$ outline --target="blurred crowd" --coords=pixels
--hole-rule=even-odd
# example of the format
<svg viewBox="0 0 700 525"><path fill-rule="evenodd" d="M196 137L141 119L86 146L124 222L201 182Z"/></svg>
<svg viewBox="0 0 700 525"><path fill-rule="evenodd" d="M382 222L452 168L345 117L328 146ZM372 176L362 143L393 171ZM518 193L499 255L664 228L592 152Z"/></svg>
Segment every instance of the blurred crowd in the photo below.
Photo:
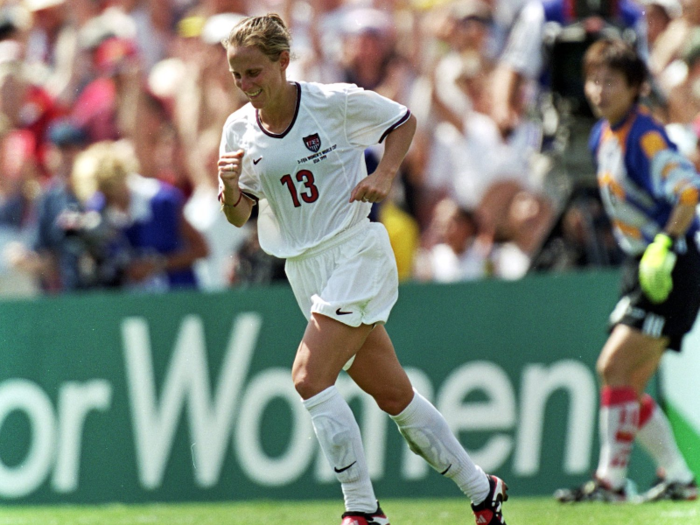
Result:
<svg viewBox="0 0 700 525"><path fill-rule="evenodd" d="M390 199L375 206L371 218L387 225L402 280L450 282L490 278L517 279L530 272L617 265L621 260L599 200L585 141L593 119L583 98L580 61L587 45L604 34L631 40L646 57L653 76L645 100L667 126L672 138L693 161L700 162L700 0L491 0L0 0L0 295L27 295L95 289L158 291L186 288L209 290L285 281L282 263L259 250L254 220L240 230L227 223L217 204L216 162L223 123L244 101L230 77L221 41L241 17L276 11L292 28L294 57L288 78L308 81L356 83L407 105L418 118L419 128ZM381 154L379 146L365 151L370 172Z"/></svg>

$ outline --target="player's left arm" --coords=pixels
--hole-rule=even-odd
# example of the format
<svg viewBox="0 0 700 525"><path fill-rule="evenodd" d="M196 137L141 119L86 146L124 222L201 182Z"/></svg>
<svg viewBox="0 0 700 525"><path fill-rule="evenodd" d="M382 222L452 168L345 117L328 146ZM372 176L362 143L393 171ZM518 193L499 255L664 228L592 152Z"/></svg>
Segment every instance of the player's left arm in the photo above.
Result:
<svg viewBox="0 0 700 525"><path fill-rule="evenodd" d="M690 161L677 151L665 151L665 161L653 162L652 175L657 191L674 206L669 218L662 232L675 239L684 235L693 222L700 197L700 176Z"/></svg>
<svg viewBox="0 0 700 525"><path fill-rule="evenodd" d="M671 275L676 261L674 249L675 240L684 236L694 220L700 193L700 177L690 162L674 148L662 147L661 135L654 133L649 133L642 140L643 147L651 160L650 173L655 193L673 203L673 209L663 229L648 246L643 255L639 267L639 280L644 293L654 302L662 302L666 300L673 286Z"/></svg>
<svg viewBox="0 0 700 525"><path fill-rule="evenodd" d="M664 229L664 233L673 239L683 237L695 218L696 212L696 204L687 204L680 201L674 208L668 221Z"/></svg>
<svg viewBox="0 0 700 525"><path fill-rule="evenodd" d="M645 132L639 138L639 154L633 169L643 177L648 177L650 186L649 188L655 198L665 200L673 206L679 205L696 206L700 195L700 176L691 162L682 154L676 148L660 130L651 129Z"/></svg>
<svg viewBox="0 0 700 525"><path fill-rule="evenodd" d="M384 139L384 153L375 171L359 183L351 192L350 201L380 202L388 196L394 179L410 147L417 125L417 121L414 115L410 114L407 120L399 126L393 129Z"/></svg>

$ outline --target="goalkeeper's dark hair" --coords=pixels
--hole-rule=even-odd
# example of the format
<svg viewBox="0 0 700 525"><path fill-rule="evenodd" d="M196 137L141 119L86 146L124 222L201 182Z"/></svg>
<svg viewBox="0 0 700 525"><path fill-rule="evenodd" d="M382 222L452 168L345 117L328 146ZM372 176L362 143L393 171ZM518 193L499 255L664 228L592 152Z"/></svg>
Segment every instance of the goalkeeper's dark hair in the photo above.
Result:
<svg viewBox="0 0 700 525"><path fill-rule="evenodd" d="M242 20L233 27L228 37L221 42L226 50L232 47L248 47L253 46L257 48L272 61L277 61L283 51L291 52L291 45L292 37L283 19L277 13L269 13L262 16L248 17Z"/></svg>
<svg viewBox="0 0 700 525"><path fill-rule="evenodd" d="M648 68L633 46L621 39L604 38L595 42L587 49L583 59L583 75L587 77L602 67L606 67L624 74L629 86L640 88L648 78Z"/></svg>

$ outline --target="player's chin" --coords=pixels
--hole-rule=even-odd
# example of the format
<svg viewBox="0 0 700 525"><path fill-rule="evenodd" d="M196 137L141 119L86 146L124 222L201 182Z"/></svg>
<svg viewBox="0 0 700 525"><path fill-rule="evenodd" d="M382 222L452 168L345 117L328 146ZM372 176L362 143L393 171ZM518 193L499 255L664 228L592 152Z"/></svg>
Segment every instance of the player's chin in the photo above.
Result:
<svg viewBox="0 0 700 525"><path fill-rule="evenodd" d="M264 98L262 90L260 93L254 96L247 95L248 100L255 108L259 109L263 106Z"/></svg>

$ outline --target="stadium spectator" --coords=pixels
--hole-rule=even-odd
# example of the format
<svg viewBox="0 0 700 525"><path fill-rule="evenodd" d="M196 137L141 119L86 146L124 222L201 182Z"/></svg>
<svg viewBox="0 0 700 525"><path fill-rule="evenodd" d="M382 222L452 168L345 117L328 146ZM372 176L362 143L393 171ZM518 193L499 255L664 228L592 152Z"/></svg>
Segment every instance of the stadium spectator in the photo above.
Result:
<svg viewBox="0 0 700 525"><path fill-rule="evenodd" d="M639 3L644 7L644 15L646 22L646 31L648 43L650 50L650 56L649 65L651 70L655 72L655 48L658 41L669 27L672 21L681 16L682 10L681 3L677 0L643 0Z"/></svg>
<svg viewBox="0 0 700 525"><path fill-rule="evenodd" d="M108 140L133 137L141 87L139 58L133 41L104 33L96 37L97 41L86 41L84 51L90 55L91 79L80 91L72 106L70 115L73 121L87 132L90 143Z"/></svg>
<svg viewBox="0 0 700 525"><path fill-rule="evenodd" d="M459 206L453 201L449 199L444 199L435 207L434 224L431 228L435 230L434 234L438 242L423 251L417 262L416 275L418 279L446 283L481 279L487 277L489 272L488 257L488 247L479 241L480 231L478 218L474 212Z"/></svg>
<svg viewBox="0 0 700 525"><path fill-rule="evenodd" d="M415 105L423 123L419 128L417 139L418 157L424 161L411 174L417 187L417 215L424 231L431 221L434 205L444 197L451 198L464 208L475 209L491 184L504 179L516 179L526 185L539 184L532 167L533 156L540 148L540 132L533 123L524 119L507 136L503 135L494 119L494 68L500 59L497 41L504 39L503 13L496 14L492 6L476 0L463 0L450 4L441 20L431 24L433 37L448 44L450 50L434 62L438 65L424 73L424 79L429 80L428 96L414 97L411 104Z"/></svg>
<svg viewBox="0 0 700 525"><path fill-rule="evenodd" d="M174 41L173 54L169 58L158 63L151 71L149 78L149 89L169 107L179 136L185 149L196 148L196 143L201 135L214 131L218 134L228 115L243 104L243 99L239 94L230 94L230 74L219 66L226 56L221 43L231 29L244 16L236 13L220 13L207 18L195 14L182 19L178 26L178 38Z"/></svg>
<svg viewBox="0 0 700 525"><path fill-rule="evenodd" d="M552 205L548 198L542 194L527 189L515 179L497 181L490 186L479 203L477 210L482 224L484 244L488 246L490 274L494 277L511 280L522 278L530 269L534 257L552 226L554 218Z"/></svg>
<svg viewBox="0 0 700 525"><path fill-rule="evenodd" d="M538 101L539 90L538 79L543 67L543 32L545 15L542 3L536 0L505 0L496 2L493 8L502 33L503 48L499 53L492 83L493 97L491 114L502 136L506 137L515 132L527 119L528 112L532 111Z"/></svg>
<svg viewBox="0 0 700 525"><path fill-rule="evenodd" d="M36 203L34 212L36 225L32 229L35 239L25 244L17 243L8 248L5 254L11 266L27 274L47 292L53 293L89 289L97 284L86 269L93 266L87 259L90 253L80 225L83 209L71 186L70 175L75 157L87 145L87 135L67 119L55 121L49 130L49 144L45 156L46 167L50 177Z"/></svg>
<svg viewBox="0 0 700 525"><path fill-rule="evenodd" d="M224 127L219 168L222 210L233 225L246 224L255 205L260 204L258 220L261 247L286 261L285 270L308 324L291 369L296 388L310 414L319 443L340 482L345 500L344 525L388 522L376 499L362 447L361 432L350 408L334 385L342 369L390 415L412 448L440 473L452 479L471 500L478 524L503 524L501 505L506 498L506 484L477 467L450 430L443 416L411 386L410 380L399 363L384 325L397 298L398 274L385 228L368 220L371 204L387 198L398 168L410 145L417 123L406 107L379 95L350 86L287 82L286 72L290 59L290 36L283 20L276 15L247 18L234 27L226 43L228 66L237 85L251 102L231 116ZM383 141L386 147L376 170L367 176L364 160L365 147Z"/></svg>
<svg viewBox="0 0 700 525"><path fill-rule="evenodd" d="M2 174L0 181L0 224L20 229L27 223L31 210L32 201L38 187L38 164L35 157L36 141L35 137L29 130L6 129L1 133L0 140L0 167Z"/></svg>
<svg viewBox="0 0 700 525"><path fill-rule="evenodd" d="M700 172L700 115L697 115L690 127L690 132L688 138L688 143L684 152L693 163L697 171Z"/></svg>
<svg viewBox="0 0 700 525"><path fill-rule="evenodd" d="M491 22L493 14L489 6L477 0L467 0L452 4L446 14L428 26L437 40L448 45L448 51L438 59L428 73L431 84L431 100L437 119L453 123L457 128L461 128L461 117L479 103L465 89L464 80L468 77L475 77L483 81L489 77L493 69L493 60L488 45L493 33ZM490 114L490 98L476 110L481 113Z"/></svg>
<svg viewBox="0 0 700 525"><path fill-rule="evenodd" d="M641 497L641 501L692 500L699 496L694 476L677 446L670 425L663 412L645 391L648 382L655 373L666 350L680 351L683 338L691 330L700 309L700 248L697 243L700 224L696 211L700 194L700 175L668 139L662 126L637 106L647 74L646 64L634 48L621 40L604 39L593 44L584 56L585 91L592 108L601 119L592 131L591 141L603 203L613 223L616 239L627 256L623 268L620 300L610 317L611 332L596 362L601 384L600 401L600 455L594 479L576 490L561 489L554 495L561 502L598 501L614 502L626 500L627 469L635 438L649 452L661 475L659 482Z"/></svg>
<svg viewBox="0 0 700 525"><path fill-rule="evenodd" d="M132 146L124 141L116 142L103 141L93 144L76 158L71 177L75 192L88 210L99 212L104 234L100 239L100 248L109 284L142 291L161 291L198 287L192 264L208 255L208 247L203 237L183 216L184 197L177 188L156 179L143 177L137 174L138 164Z"/></svg>
<svg viewBox="0 0 700 525"><path fill-rule="evenodd" d="M688 35L688 39L682 51L681 56L682 63L676 64L684 70L678 77L676 83L666 83L664 87L668 90L667 94L668 102L668 123L691 124L694 119L700 112L700 26L691 30Z"/></svg>
<svg viewBox="0 0 700 525"><path fill-rule="evenodd" d="M120 11L133 22L135 29L134 39L136 51L141 59L143 69L148 71L158 62L167 57L170 52L171 42L176 37L172 29L175 24L175 11L171 2L154 2L146 0L111 0L112 10ZM112 17L115 15L111 13L106 16Z"/></svg>
<svg viewBox="0 0 700 525"><path fill-rule="evenodd" d="M669 24L666 30L655 40L650 65L652 75L656 76L662 86L669 82L673 84L678 76L682 76L682 69L674 68L667 70L671 65L682 57L683 50L688 43L691 31L700 25L700 0L682 0L680 15L674 18Z"/></svg>
<svg viewBox="0 0 700 525"><path fill-rule="evenodd" d="M24 4L32 14L32 25L26 37L24 56L26 62L35 72L41 85L50 92L51 96L61 100L68 95L68 90L74 86L74 75L78 58L79 47L77 26L69 14L68 2L64 0L26 0Z"/></svg>
<svg viewBox="0 0 700 525"><path fill-rule="evenodd" d="M38 289L36 281L32 276L18 269L12 263L14 256L28 241L28 225L31 221L31 210L37 187L35 163L32 157L34 146L33 136L26 130L13 129L7 116L0 116L0 290L1 295L34 295Z"/></svg>
<svg viewBox="0 0 700 525"><path fill-rule="evenodd" d="M532 178L528 159L538 150L530 136L513 134L505 140L500 134L498 128L490 115L489 83L479 61L465 60L460 66L457 79L458 85L468 97L471 108L462 114L453 114L450 120L442 120L435 128L433 143L424 172L425 184L433 188L434 193L446 195L455 200L463 207L476 208L490 186L500 180L507 179L519 180L523 185L529 185Z"/></svg>
<svg viewBox="0 0 700 525"><path fill-rule="evenodd" d="M327 82L337 82L342 78L343 42L342 36L346 30L347 16L348 11L352 10L352 6L343 0L310 0L311 11L308 23L303 25L297 22L295 26L295 50L298 43L301 50L301 64L299 74L301 79L312 81ZM294 75L297 71L291 70L289 75ZM296 22L295 17L291 19Z"/></svg>
<svg viewBox="0 0 700 525"><path fill-rule="evenodd" d="M442 8L437 8L428 14L424 23L424 32L437 43L447 46L447 50L439 54L436 50L426 49L423 59L426 63L424 70L430 81L432 98L438 119L452 121L454 115L461 116L472 107L472 102L459 84L458 80L465 63L480 64L482 73L487 76L491 73L495 59L492 43L494 39L493 11L490 5L479 0L462 0L448 4Z"/></svg>
<svg viewBox="0 0 700 525"><path fill-rule="evenodd" d="M410 97L414 76L411 64L396 51L396 37L390 14L377 9L353 9L345 15L342 67L342 81L355 84L365 89L370 89L398 102L406 103Z"/></svg>
<svg viewBox="0 0 700 525"><path fill-rule="evenodd" d="M51 122L65 113L64 109L58 105L53 97L39 84L34 79L32 69L20 58L17 47L3 41L5 51L11 52L0 59L0 114L7 132L3 141L8 149L5 162L11 162L12 166L4 165L2 169L6 178L40 178L42 174L42 150L48 128Z"/></svg>

